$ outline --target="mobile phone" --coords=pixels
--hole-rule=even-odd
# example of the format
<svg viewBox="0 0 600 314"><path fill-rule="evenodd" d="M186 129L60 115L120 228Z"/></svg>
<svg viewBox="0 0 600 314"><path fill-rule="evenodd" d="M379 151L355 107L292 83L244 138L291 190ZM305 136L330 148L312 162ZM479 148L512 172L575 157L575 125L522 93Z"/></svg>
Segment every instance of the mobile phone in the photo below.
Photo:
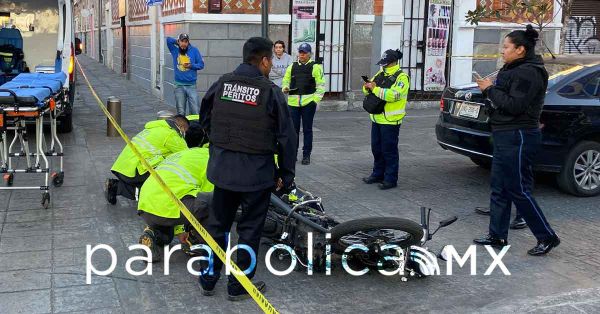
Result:
<svg viewBox="0 0 600 314"><path fill-rule="evenodd" d="M370 82L370 79L366 76L365 77L364 75L360 77L364 80L363 81L367 83Z"/></svg>
<svg viewBox="0 0 600 314"><path fill-rule="evenodd" d="M476 80L481 80L482 78L476 71L472 71L473 78Z"/></svg>

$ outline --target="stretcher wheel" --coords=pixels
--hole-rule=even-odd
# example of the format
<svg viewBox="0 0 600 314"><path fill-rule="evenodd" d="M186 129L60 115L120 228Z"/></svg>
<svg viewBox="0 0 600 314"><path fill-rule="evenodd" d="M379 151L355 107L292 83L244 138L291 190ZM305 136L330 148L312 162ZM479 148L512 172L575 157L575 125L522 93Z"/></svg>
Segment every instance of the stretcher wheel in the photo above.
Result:
<svg viewBox="0 0 600 314"><path fill-rule="evenodd" d="M14 174L10 173L12 174L5 174L3 178L7 185L11 186L13 183L14 178Z"/></svg>
<svg viewBox="0 0 600 314"><path fill-rule="evenodd" d="M52 175L53 181L52 179L53 184L55 187L59 187L63 185L64 181L64 172L56 173L55 171Z"/></svg>
<svg viewBox="0 0 600 314"><path fill-rule="evenodd" d="M50 202L50 193L48 192L44 192L42 195L42 199L41 203L44 208L44 209L48 209Z"/></svg>

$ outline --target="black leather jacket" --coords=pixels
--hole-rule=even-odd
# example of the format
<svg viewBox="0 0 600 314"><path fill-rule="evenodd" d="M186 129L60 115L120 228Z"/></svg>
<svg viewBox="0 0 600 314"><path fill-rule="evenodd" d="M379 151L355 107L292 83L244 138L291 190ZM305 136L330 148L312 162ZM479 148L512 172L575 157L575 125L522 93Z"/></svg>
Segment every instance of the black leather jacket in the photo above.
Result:
<svg viewBox="0 0 600 314"><path fill-rule="evenodd" d="M484 93L491 102L494 108L490 114L490 122L493 130L506 130L535 128L539 128L539 121L548 83L548 74L544 66L543 59L539 56L530 56L505 65L499 72L495 84L484 91Z"/></svg>

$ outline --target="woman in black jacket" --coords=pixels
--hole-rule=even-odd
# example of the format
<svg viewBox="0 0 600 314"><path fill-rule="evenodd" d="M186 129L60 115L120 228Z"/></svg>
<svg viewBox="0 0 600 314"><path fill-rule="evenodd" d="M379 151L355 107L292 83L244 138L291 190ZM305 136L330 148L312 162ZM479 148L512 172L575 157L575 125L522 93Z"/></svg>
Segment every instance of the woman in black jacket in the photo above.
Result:
<svg viewBox="0 0 600 314"><path fill-rule="evenodd" d="M532 196L533 184L533 174L532 167L535 155L541 142L541 135L539 121L548 82L548 75L541 57L534 54L538 34L529 24L525 31L517 30L510 33L504 39L502 54L505 64L498 74L495 84L489 79L478 80L477 84L491 102L490 119L494 149L491 180L491 197L489 234L483 238L474 240L476 244L500 247L507 245L507 241L511 209L513 203L539 242L535 247L527 252L531 255L544 255L559 244L560 240L547 221L539 205Z"/></svg>

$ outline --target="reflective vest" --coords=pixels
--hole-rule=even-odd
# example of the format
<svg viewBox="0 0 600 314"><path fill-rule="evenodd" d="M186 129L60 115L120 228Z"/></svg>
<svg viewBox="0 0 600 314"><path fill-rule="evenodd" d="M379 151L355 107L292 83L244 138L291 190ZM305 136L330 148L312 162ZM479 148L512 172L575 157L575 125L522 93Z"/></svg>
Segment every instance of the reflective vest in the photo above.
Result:
<svg viewBox="0 0 600 314"><path fill-rule="evenodd" d="M253 78L231 74L226 74L218 82L218 90L214 100L211 115L211 128L209 136L211 144L231 151L252 154L273 154L277 152L276 128L277 124L276 119L268 112L268 102L273 84L265 78Z"/></svg>
<svg viewBox="0 0 600 314"><path fill-rule="evenodd" d="M370 114L370 118L374 123L381 124L396 125L401 124L403 119L406 114L406 106L410 84L408 75L402 72L398 75L396 81L391 83L388 78L393 76L396 72L400 71L400 66L396 65L389 68L385 68L379 71L372 79L377 85L377 87L373 89L373 94L381 99L386 100L386 104L384 108L384 112L380 114ZM363 87L363 91L366 95L367 92Z"/></svg>
<svg viewBox="0 0 600 314"><path fill-rule="evenodd" d="M164 120L157 120L146 123L144 130L131 139L132 143L142 155L147 162L153 167L157 165L172 153L178 152L187 148L187 144L180 134L174 129ZM136 177L136 170L140 175L146 173L147 170L138 159L129 146L126 146L120 154L110 170L131 178Z"/></svg>
<svg viewBox="0 0 600 314"><path fill-rule="evenodd" d="M187 195L195 197L199 192L213 192L214 186L207 179L206 173L209 157L209 152L208 148L202 148L198 147L189 149L173 154L166 159L159 165L155 169L166 185L175 195L179 200ZM180 210L163 190L154 176L150 176L146 181L141 188L138 206L138 210L140 210L160 217L176 219L180 217Z"/></svg>

